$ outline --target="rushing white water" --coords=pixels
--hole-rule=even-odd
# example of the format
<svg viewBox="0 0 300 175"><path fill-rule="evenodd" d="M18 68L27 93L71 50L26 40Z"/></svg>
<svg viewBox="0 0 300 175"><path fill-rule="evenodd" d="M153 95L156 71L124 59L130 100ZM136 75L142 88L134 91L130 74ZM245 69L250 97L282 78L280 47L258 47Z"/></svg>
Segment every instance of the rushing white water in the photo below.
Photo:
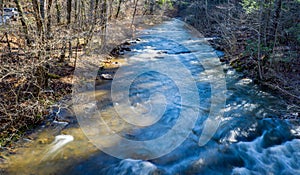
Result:
<svg viewBox="0 0 300 175"><path fill-rule="evenodd" d="M74 139L74 137L70 135L57 135L59 136L55 136L55 140L50 144L49 149L45 155L43 159L45 160L46 159L49 157L53 156L58 151L64 147L64 146L70 142L72 142Z"/></svg>
<svg viewBox="0 0 300 175"><path fill-rule="evenodd" d="M251 142L241 142L237 144L234 148L237 152L244 162L244 167L234 167L232 174L280 174L291 175L300 174L300 139L295 139L291 141L286 142L281 145L277 145L263 149L262 147L264 140L264 135Z"/></svg>
<svg viewBox="0 0 300 175"><path fill-rule="evenodd" d="M129 159L124 159L115 166L109 168L104 170L105 175L106 174L125 175L130 174L134 175L151 174L155 173L155 172L157 169L157 167L153 164L149 162L145 161Z"/></svg>

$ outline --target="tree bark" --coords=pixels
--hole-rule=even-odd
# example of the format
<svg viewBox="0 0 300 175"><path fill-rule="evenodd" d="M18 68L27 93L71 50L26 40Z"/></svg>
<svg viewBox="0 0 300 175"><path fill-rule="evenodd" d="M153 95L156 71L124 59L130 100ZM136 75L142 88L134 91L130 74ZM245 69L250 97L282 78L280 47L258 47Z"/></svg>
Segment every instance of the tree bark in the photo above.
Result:
<svg viewBox="0 0 300 175"><path fill-rule="evenodd" d="M45 0L40 0L40 11L41 17L44 21L45 17Z"/></svg>
<svg viewBox="0 0 300 175"><path fill-rule="evenodd" d="M5 32L6 40L7 40L7 44L9 52L10 54L12 52L11 49L10 41L9 40L8 34L9 33Z"/></svg>
<svg viewBox="0 0 300 175"><path fill-rule="evenodd" d="M115 18L117 19L119 15L121 8L121 6L122 0L119 0L117 11Z"/></svg>
<svg viewBox="0 0 300 175"><path fill-rule="evenodd" d="M90 0L90 4L88 5L90 5L89 9L90 7L89 14L89 21L91 22L95 21L93 20L94 18L94 9L95 11L94 2L96 0Z"/></svg>
<svg viewBox="0 0 300 175"><path fill-rule="evenodd" d="M134 21L137 9L138 1L140 0L135 0L135 4L134 11L132 19L131 28L133 25Z"/></svg>
<svg viewBox="0 0 300 175"><path fill-rule="evenodd" d="M273 20L273 32L274 40L277 38L275 37L278 29L279 20L281 12L282 4L282 0L277 0L275 6L275 10Z"/></svg>
<svg viewBox="0 0 300 175"><path fill-rule="evenodd" d="M25 35L26 44L29 45L31 44L31 40L29 34L28 26L26 17L24 16L23 9L19 1L20 0L14 0L15 3L19 13L22 26L23 30L23 32Z"/></svg>
<svg viewBox="0 0 300 175"><path fill-rule="evenodd" d="M263 2L260 2L259 18L259 28L258 37L258 41L257 48L258 46L257 57L258 67L259 79L262 80L263 78L262 68L261 61L261 41L262 25L262 20L263 6Z"/></svg>
<svg viewBox="0 0 300 175"><path fill-rule="evenodd" d="M38 32L38 34L43 40L44 29L42 17L40 12L39 5L37 0L32 0L33 8L34 12L34 16L36 20L36 24Z"/></svg>
<svg viewBox="0 0 300 175"><path fill-rule="evenodd" d="M71 23L71 19L72 7L72 0L67 0L67 24L70 24Z"/></svg>
<svg viewBox="0 0 300 175"><path fill-rule="evenodd" d="M102 46L104 46L104 44L106 41L106 36L105 38L106 34L107 20L107 0L102 0L102 4L101 19L102 17L101 30L102 31L101 40Z"/></svg>
<svg viewBox="0 0 300 175"><path fill-rule="evenodd" d="M2 13L1 17L1 21L4 22L4 14L3 16L4 12L4 0L2 0L0 1L1 9L1 15Z"/></svg>
<svg viewBox="0 0 300 175"><path fill-rule="evenodd" d="M153 15L155 2L154 0L150 0L150 15Z"/></svg>
<svg viewBox="0 0 300 175"><path fill-rule="evenodd" d="M94 21L94 24L96 24L98 16L98 12L97 14L99 5L99 0L96 0L94 9L94 13L93 17Z"/></svg>
<svg viewBox="0 0 300 175"><path fill-rule="evenodd" d="M58 0L55 0L56 14L56 19L58 24L61 23L61 15L60 6Z"/></svg>
<svg viewBox="0 0 300 175"><path fill-rule="evenodd" d="M282 4L282 0L277 0L276 3L275 8L276 8L274 13L273 24L273 30L272 28L273 32L272 34L273 40L273 48L272 50L273 54L271 55L274 55L275 51L276 44L277 40L277 36L278 30L279 20L281 12ZM272 57L270 63L272 67L274 61Z"/></svg>
<svg viewBox="0 0 300 175"><path fill-rule="evenodd" d="M74 6L74 10L75 14L74 19L75 20L74 23L77 23L78 19L78 13L79 15L78 10L79 12L78 4L80 4L80 2L77 2L80 0L75 0L74 3L75 3Z"/></svg>
<svg viewBox="0 0 300 175"><path fill-rule="evenodd" d="M50 38L51 34L51 26L52 20L51 15L52 1L54 0L48 0L47 11L47 30L46 34L47 38Z"/></svg>

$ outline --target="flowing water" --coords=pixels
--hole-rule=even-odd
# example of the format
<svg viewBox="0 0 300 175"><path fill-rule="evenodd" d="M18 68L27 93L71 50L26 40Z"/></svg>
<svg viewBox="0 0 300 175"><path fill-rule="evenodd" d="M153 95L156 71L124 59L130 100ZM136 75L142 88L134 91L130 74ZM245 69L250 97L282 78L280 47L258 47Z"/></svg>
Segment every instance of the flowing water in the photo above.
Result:
<svg viewBox="0 0 300 175"><path fill-rule="evenodd" d="M279 119L286 114L287 108L286 104L274 95L259 88L249 80L226 65L220 65L215 52L207 43L205 38L200 38L182 23L177 20L171 20L138 33L139 40L130 46L132 51L125 54L121 61L125 71L121 73L116 85L109 80L104 80L96 84L95 92L84 92L85 97L94 94L97 100L97 105L92 107L100 111L102 117L113 131L123 138L141 142L165 136L163 142L153 142L145 143L145 147L141 150L125 141L121 140L101 138L101 142L105 147L105 152L123 156L126 159L119 159L100 151L92 144L94 140L88 140L85 135L92 137L88 132L84 134L74 119L74 114L64 108L54 110L59 118L63 117L68 123L62 122L55 122L37 132L30 141L25 142L15 155L9 157L7 172L11 174L140 174L286 174L300 174L300 119ZM217 104L218 110L215 114L223 114L215 118L217 129L210 140L204 145L199 146L199 140L205 129L206 121L210 119L211 106ZM167 135L169 130L178 124L182 117L190 126L180 125L173 134ZM154 66L152 71L145 71L134 77L132 82L127 78L138 71L149 69L149 62ZM170 150L161 156L156 156L149 160L144 160L153 154L158 155L166 148L160 143L165 143ZM137 119L142 114L146 114L150 111L151 116L144 117L145 123L138 123ZM121 85L130 82L127 94ZM121 101L125 93L128 97L128 104ZM119 118L118 114L128 116L125 122ZM226 92L223 83L215 83L222 82L223 77L226 82ZM134 109L138 113L132 114L128 108ZM222 105L223 99L222 92L227 102ZM176 142L182 138L186 138L180 144ZM70 101L64 104L71 106ZM117 90L110 91L111 87ZM177 147L172 147L173 142ZM91 128L92 124L85 128ZM81 123L81 127L86 127Z"/></svg>

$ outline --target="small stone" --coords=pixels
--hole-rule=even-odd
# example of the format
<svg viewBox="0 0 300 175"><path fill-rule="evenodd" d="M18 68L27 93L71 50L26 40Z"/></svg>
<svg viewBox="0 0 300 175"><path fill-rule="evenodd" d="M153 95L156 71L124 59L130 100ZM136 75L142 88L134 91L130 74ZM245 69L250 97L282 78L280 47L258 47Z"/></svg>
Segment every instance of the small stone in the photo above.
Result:
<svg viewBox="0 0 300 175"><path fill-rule="evenodd" d="M122 46L121 51L130 51L132 50L128 47L123 47Z"/></svg>
<svg viewBox="0 0 300 175"><path fill-rule="evenodd" d="M113 76L109 74L101 74L101 78L107 80L113 80Z"/></svg>
<svg viewBox="0 0 300 175"><path fill-rule="evenodd" d="M226 62L227 60L223 57L221 57L219 58L220 62Z"/></svg>
<svg viewBox="0 0 300 175"><path fill-rule="evenodd" d="M132 44L128 41L127 41L122 44L124 45L130 45Z"/></svg>

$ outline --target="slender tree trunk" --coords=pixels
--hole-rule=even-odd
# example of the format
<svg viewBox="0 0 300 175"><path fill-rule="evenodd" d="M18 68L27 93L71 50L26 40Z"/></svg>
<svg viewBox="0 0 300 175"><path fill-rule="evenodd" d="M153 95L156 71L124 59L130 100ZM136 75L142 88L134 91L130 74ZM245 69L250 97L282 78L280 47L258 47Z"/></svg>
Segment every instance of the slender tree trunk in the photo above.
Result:
<svg viewBox="0 0 300 175"><path fill-rule="evenodd" d="M1 10L1 14L4 14L4 0L0 0L1 5L0 3ZM1 21L4 22L4 15L1 15Z"/></svg>
<svg viewBox="0 0 300 175"><path fill-rule="evenodd" d="M99 5L99 0L96 0L95 2L94 13L93 17L94 21L95 26L96 25L98 16L98 12L97 14Z"/></svg>
<svg viewBox="0 0 300 175"><path fill-rule="evenodd" d="M35 19L36 19L36 24L38 32L38 35L43 38L44 31L43 26L44 28L43 23L39 7L38 1L36 0L32 0L33 7Z"/></svg>
<svg viewBox="0 0 300 175"><path fill-rule="evenodd" d="M70 62L71 59L73 54L72 49L72 43L70 39L68 45L69 43L69 53L68 58Z"/></svg>
<svg viewBox="0 0 300 175"><path fill-rule="evenodd" d="M107 21L107 0L102 0L102 7L101 16L102 20L101 27L101 33L102 31L101 40L102 46L104 46L104 44L106 41L106 36L105 38L106 33Z"/></svg>
<svg viewBox="0 0 300 175"><path fill-rule="evenodd" d="M45 0L40 0L40 13L43 20L45 19Z"/></svg>
<svg viewBox="0 0 300 175"><path fill-rule="evenodd" d="M276 3L275 8L276 8L274 13L273 24L273 33L272 37L274 38L273 41L273 45L272 54L274 57L275 50L277 39L278 28L280 15L281 13L282 4L282 0L277 0ZM270 63L271 65L272 66L274 61L272 56Z"/></svg>
<svg viewBox="0 0 300 175"><path fill-rule="evenodd" d="M61 15L60 6L58 0L55 0L56 14L56 19L58 24L61 23Z"/></svg>
<svg viewBox="0 0 300 175"><path fill-rule="evenodd" d="M108 20L112 20L111 19L113 15L113 6L114 0L111 0L110 2L109 9L110 7L109 12Z"/></svg>
<svg viewBox="0 0 300 175"><path fill-rule="evenodd" d="M282 4L282 0L277 0L275 6L275 10L273 20L273 33L272 33L274 37L274 41L275 39L276 33L278 29L279 20L281 12Z"/></svg>
<svg viewBox="0 0 300 175"><path fill-rule="evenodd" d="M50 38L51 34L51 26L52 20L51 15L52 1L54 0L48 0L47 11L47 30L46 34L47 38Z"/></svg>
<svg viewBox="0 0 300 175"><path fill-rule="evenodd" d="M70 24L71 23L71 19L72 7L72 0L67 0L67 24Z"/></svg>
<svg viewBox="0 0 300 175"><path fill-rule="evenodd" d="M78 50L80 42L79 38L77 36L76 41L77 39L76 50L74 64L74 68L76 68L77 61L78 55Z"/></svg>
<svg viewBox="0 0 300 175"><path fill-rule="evenodd" d="M9 40L8 34L9 33L5 32L6 40L7 40L7 44L9 52L10 54L12 52L11 49L10 41Z"/></svg>
<svg viewBox="0 0 300 175"><path fill-rule="evenodd" d="M136 15L138 2L140 0L135 0L135 4L134 11L132 19L131 28L133 26L134 20Z"/></svg>
<svg viewBox="0 0 300 175"><path fill-rule="evenodd" d="M149 0L150 2L150 15L153 15L155 2L154 0Z"/></svg>
<svg viewBox="0 0 300 175"><path fill-rule="evenodd" d="M86 7L85 1L81 1L80 16L79 26L84 29L85 29L85 25L82 24L84 24L83 21L86 21L86 11L85 7Z"/></svg>
<svg viewBox="0 0 300 175"><path fill-rule="evenodd" d="M260 2L259 20L259 27L258 38L258 42L257 46L258 48L257 55L258 67L259 79L262 80L263 78L262 67L261 62L262 64L261 60L262 62L261 57L261 40L262 24L262 20L263 6L263 2Z"/></svg>
<svg viewBox="0 0 300 175"><path fill-rule="evenodd" d="M63 38L62 45L63 45L61 49L61 53L59 61L61 62L65 62L66 52L66 47L67 49L66 45L66 41L65 40L67 39Z"/></svg>
<svg viewBox="0 0 300 175"><path fill-rule="evenodd" d="M90 5L89 16L89 20L91 23L94 22L94 15L95 7L93 6L95 6L94 2L96 1L94 0L90 0Z"/></svg>
<svg viewBox="0 0 300 175"><path fill-rule="evenodd" d="M121 6L122 0L119 0L117 11L115 18L117 19L119 15L121 8Z"/></svg>
<svg viewBox="0 0 300 175"><path fill-rule="evenodd" d="M25 15L24 17L23 9L19 1L20 0L14 0L14 1L19 12L21 22L23 30L23 32L25 35L26 44L29 45L31 44L31 40L29 34L28 26L27 21Z"/></svg>
<svg viewBox="0 0 300 175"><path fill-rule="evenodd" d="M74 23L76 24L78 20L78 8L79 10L78 5L80 2L77 2L80 0L75 0L74 3L74 10L75 14L74 19Z"/></svg>

